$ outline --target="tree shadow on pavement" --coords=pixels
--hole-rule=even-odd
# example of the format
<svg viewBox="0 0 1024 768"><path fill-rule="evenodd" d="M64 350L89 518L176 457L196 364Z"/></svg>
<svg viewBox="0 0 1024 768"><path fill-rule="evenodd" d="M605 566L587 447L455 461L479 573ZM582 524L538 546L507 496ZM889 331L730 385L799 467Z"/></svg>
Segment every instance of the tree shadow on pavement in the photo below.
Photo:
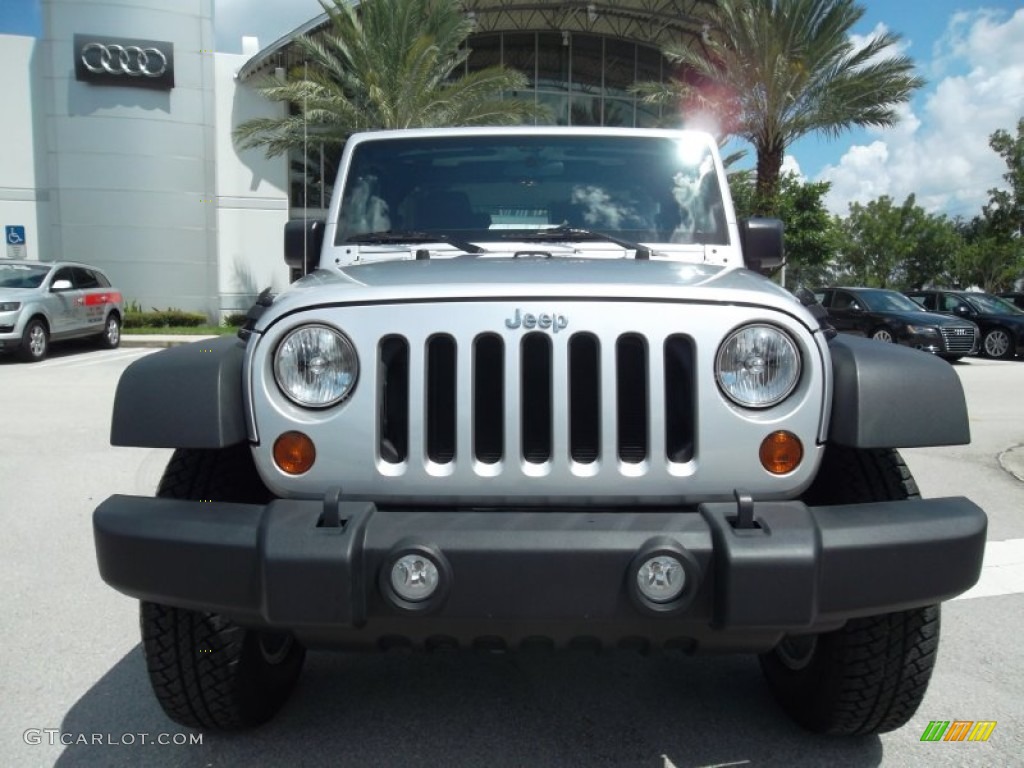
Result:
<svg viewBox="0 0 1024 768"><path fill-rule="evenodd" d="M61 723L66 742L79 735L105 734L113 744L69 744L57 762L63 766L278 766L282 765L381 766L648 766L652 768L723 765L876 766L882 761L882 746L879 738L829 739L805 734L776 709L753 657L691 657L672 654L640 655L632 652L495 654L455 651L421 654L359 655L312 651L293 697L275 719L261 729L238 734L202 733L202 745L141 744L140 733L153 743L160 734L199 734L168 721L149 690L141 649L138 645L76 702ZM134 744L124 745L122 734L134 734Z"/></svg>

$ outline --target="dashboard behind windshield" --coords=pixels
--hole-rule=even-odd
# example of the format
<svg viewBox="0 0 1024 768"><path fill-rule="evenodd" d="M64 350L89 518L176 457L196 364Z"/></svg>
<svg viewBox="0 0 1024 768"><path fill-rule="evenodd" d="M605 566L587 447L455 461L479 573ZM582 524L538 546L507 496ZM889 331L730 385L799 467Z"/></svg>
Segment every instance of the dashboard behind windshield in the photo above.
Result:
<svg viewBox="0 0 1024 768"><path fill-rule="evenodd" d="M464 136L406 138L364 142L355 148L346 182L335 241L337 245L352 237L371 232L438 232L469 239L507 236L516 231L564 227L584 229L638 242L723 245L729 243L725 209L713 157L705 143L662 137L563 135Z"/></svg>

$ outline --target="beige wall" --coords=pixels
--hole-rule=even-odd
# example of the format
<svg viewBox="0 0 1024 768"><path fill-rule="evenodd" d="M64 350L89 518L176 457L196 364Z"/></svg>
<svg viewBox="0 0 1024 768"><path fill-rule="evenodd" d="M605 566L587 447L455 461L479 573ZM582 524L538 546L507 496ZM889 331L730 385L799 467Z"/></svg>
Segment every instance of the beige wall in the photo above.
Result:
<svg viewBox="0 0 1024 768"><path fill-rule="evenodd" d="M263 99L249 86L239 86L234 76L248 56L213 53L212 0L43 0L43 38L0 35L0 92L4 93L3 149L0 153L0 225L25 225L28 257L46 260L75 259L104 268L129 299L147 308L175 307L206 312L212 317L249 308L256 292L266 287L283 288L289 279L282 252L283 228L288 215L286 159L267 160L261 151L237 152L231 140L232 127L250 117L276 114L282 108ZM74 78L74 34L169 41L174 45L175 87L169 91L81 83Z"/></svg>
<svg viewBox="0 0 1024 768"><path fill-rule="evenodd" d="M288 271L283 260L283 229L288 217L287 182L287 160L282 156L268 161L263 150L237 150L230 135L234 126L254 117L284 115L284 107L262 98L253 88L237 84L233 76L249 57L245 55L217 54L215 62L216 93L216 140L217 176L216 197L220 308L224 312L245 310L252 304L256 294L266 286L279 290L288 285Z"/></svg>
<svg viewBox="0 0 1024 768"><path fill-rule="evenodd" d="M6 105L2 112L3 147L0 151L0 226L20 225L26 228L26 247L12 254L34 259L52 258L42 246L40 239L43 229L39 218L45 219L48 198L46 192L37 188L36 178L46 158L45 125L39 122L38 116L41 97L38 72L38 44L35 38L0 34L0 89ZM0 249L0 259L9 256L4 244Z"/></svg>

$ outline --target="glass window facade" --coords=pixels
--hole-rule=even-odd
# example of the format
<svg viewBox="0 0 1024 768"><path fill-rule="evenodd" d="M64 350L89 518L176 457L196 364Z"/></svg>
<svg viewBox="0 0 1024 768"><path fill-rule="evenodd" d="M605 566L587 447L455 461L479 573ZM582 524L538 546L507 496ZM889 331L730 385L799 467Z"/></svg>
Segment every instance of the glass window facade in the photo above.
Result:
<svg viewBox="0 0 1024 768"><path fill-rule="evenodd" d="M289 152L290 202L291 209L304 209L311 212L325 212L329 205L335 179L340 163L342 148L335 146L326 146L311 137L305 158L302 151L294 150Z"/></svg>
<svg viewBox="0 0 1024 768"><path fill-rule="evenodd" d="M567 32L529 32L488 33L469 38L470 53L466 70L471 71L498 64L521 71L530 79L529 90L508 95L547 106L550 112L547 120L539 121L559 125L603 125L633 127L654 127L662 121L661 108L640 104L628 88L636 82L647 80L661 81L669 77L661 54L656 48L604 36Z"/></svg>

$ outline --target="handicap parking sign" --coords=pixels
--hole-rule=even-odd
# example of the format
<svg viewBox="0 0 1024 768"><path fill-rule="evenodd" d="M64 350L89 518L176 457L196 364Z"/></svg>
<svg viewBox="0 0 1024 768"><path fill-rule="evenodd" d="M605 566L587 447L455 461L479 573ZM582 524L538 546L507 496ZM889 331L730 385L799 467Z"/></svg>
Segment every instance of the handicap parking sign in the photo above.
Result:
<svg viewBox="0 0 1024 768"><path fill-rule="evenodd" d="M21 225L5 225L6 244L11 245L25 245L25 226Z"/></svg>
<svg viewBox="0 0 1024 768"><path fill-rule="evenodd" d="M19 259L26 257L26 234L24 225L5 225L5 239L7 247L7 257Z"/></svg>

